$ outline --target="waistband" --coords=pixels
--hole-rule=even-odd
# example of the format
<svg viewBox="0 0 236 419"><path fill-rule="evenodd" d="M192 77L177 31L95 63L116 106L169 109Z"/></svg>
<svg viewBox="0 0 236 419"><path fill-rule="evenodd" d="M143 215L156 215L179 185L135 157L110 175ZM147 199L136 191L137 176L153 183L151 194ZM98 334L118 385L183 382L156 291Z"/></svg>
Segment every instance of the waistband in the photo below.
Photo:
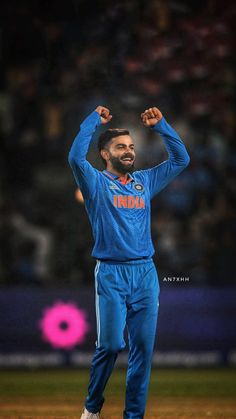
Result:
<svg viewBox="0 0 236 419"><path fill-rule="evenodd" d="M140 258L142 259L137 259L125 261L108 260L104 259L97 259L97 262L101 262L106 264L115 265L131 265L146 264L154 261L153 260L152 258Z"/></svg>

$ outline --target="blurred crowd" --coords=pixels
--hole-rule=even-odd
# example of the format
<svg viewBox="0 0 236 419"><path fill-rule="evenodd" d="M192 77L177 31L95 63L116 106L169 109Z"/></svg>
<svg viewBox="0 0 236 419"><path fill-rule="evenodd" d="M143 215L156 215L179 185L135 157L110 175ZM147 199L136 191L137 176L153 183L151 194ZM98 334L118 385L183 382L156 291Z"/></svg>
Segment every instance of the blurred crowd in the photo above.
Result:
<svg viewBox="0 0 236 419"><path fill-rule="evenodd" d="M234 137L235 79L233 52L233 23L236 9L233 0L222 4L216 0L192 2L182 0L168 1L119 0L115 2L100 0L94 5L84 1L68 1L64 11L66 16L59 16L56 2L50 5L34 0L30 11L25 5L14 3L14 14L10 3L4 5L5 20L1 24L0 67L0 173L0 284L5 285L75 286L93 282L94 262L90 255L93 241L85 209L78 196L75 183L67 161L68 151L83 119L100 104L112 109L113 126L129 129L135 141L138 156L136 168L145 168L159 163L167 157L160 138L140 124L139 114L149 106L158 106L172 126L178 131L185 143L191 157L191 164L179 177L153 200L152 213L153 238L156 250L155 258L160 278L181 276L190 278L189 284L206 283L214 286L234 281L234 257L236 230L236 221L234 217L236 153ZM89 160L98 168L103 168L97 152L95 138L89 153Z"/></svg>

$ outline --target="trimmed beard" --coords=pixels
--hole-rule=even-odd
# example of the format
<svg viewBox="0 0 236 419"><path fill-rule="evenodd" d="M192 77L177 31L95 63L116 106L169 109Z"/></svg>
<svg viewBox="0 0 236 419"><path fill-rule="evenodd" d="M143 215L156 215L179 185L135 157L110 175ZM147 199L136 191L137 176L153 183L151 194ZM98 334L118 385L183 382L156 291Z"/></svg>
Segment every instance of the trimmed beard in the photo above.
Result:
<svg viewBox="0 0 236 419"><path fill-rule="evenodd" d="M124 175L128 173L132 173L134 170L134 162L130 163L130 165L123 164L118 157L110 156L110 162L111 162L114 169L118 172L124 174Z"/></svg>

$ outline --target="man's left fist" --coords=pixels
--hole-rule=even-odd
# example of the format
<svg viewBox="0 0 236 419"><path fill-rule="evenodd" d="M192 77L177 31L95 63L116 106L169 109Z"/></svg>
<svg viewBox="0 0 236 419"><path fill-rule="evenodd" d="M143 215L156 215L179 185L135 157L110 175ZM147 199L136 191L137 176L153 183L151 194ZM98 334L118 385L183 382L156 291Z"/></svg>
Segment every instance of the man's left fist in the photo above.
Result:
<svg viewBox="0 0 236 419"><path fill-rule="evenodd" d="M110 110L107 108L103 106L99 106L94 110L100 115L101 119L101 123L104 124L108 123L112 119L112 115L110 115Z"/></svg>
<svg viewBox="0 0 236 419"><path fill-rule="evenodd" d="M141 114L141 119L144 125L148 127L154 126L155 125L160 121L162 117L162 113L161 112L157 107L153 107L146 110Z"/></svg>

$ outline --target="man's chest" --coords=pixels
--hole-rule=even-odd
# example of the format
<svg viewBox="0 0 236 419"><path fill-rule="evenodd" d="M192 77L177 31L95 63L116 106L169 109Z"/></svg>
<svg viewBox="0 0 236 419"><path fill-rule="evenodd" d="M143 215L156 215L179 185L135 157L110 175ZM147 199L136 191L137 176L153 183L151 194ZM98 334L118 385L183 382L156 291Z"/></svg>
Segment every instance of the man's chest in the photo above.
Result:
<svg viewBox="0 0 236 419"><path fill-rule="evenodd" d="M105 205L109 205L116 209L137 210L145 210L149 205L150 200L149 196L149 192L141 182L134 180L124 185L117 180L105 180L105 182L103 181L99 191L99 201Z"/></svg>

